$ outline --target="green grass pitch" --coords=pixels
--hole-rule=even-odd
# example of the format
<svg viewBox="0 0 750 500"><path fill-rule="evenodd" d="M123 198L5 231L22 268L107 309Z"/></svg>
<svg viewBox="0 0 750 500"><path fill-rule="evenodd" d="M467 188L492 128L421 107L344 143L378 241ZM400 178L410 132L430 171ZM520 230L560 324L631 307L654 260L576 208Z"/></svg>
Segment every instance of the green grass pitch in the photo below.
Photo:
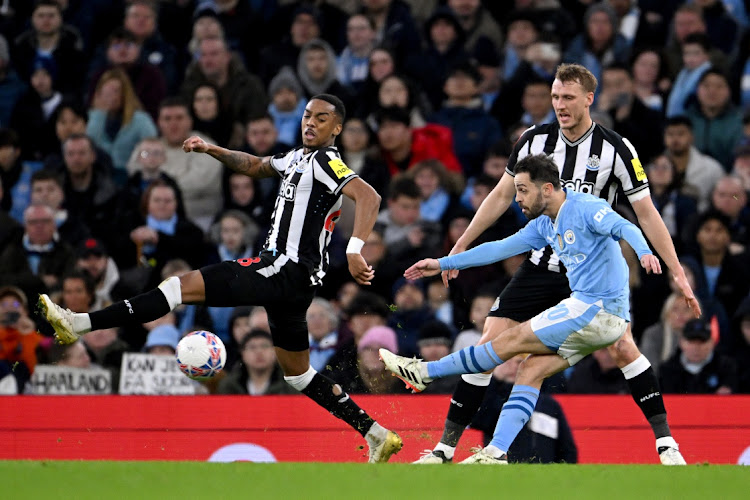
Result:
<svg viewBox="0 0 750 500"><path fill-rule="evenodd" d="M615 499L688 498L713 499L750 498L750 469L737 466L696 465L684 467L624 465L419 466L404 464L350 464L288 463L267 464L245 463L216 464L193 462L4 461L0 461L0 475L3 479L2 499L199 499L206 498L229 499L362 499L474 499L515 498L555 500L569 498Z"/></svg>

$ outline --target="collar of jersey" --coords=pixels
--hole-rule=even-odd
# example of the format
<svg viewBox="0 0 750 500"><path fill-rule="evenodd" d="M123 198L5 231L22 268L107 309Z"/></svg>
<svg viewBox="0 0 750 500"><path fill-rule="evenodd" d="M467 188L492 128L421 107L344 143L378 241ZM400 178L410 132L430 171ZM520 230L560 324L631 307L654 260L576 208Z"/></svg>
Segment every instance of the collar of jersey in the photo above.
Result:
<svg viewBox="0 0 750 500"><path fill-rule="evenodd" d="M560 219L560 215L562 212L563 208L567 202L568 200L568 192L566 188L562 188L564 192L565 190L566 196L566 198L561 205L553 221L553 227L556 232L558 228L558 223Z"/></svg>
<svg viewBox="0 0 750 500"><path fill-rule="evenodd" d="M560 129L560 135L565 143L570 146L573 147L577 146L587 139L593 131L596 123L592 121L592 125L590 127L579 139L574 142L569 141L562 132Z"/></svg>

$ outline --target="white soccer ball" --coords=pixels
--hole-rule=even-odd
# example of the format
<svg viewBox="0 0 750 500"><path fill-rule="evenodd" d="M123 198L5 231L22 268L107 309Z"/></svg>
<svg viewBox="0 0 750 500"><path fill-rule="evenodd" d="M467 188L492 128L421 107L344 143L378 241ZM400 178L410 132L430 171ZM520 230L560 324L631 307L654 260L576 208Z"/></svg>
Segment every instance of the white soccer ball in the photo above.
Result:
<svg viewBox="0 0 750 500"><path fill-rule="evenodd" d="M201 380L213 377L223 369L226 361L226 349L220 338L211 332L205 331L196 331L188 334L179 341L176 351L176 358L180 370L192 379Z"/></svg>

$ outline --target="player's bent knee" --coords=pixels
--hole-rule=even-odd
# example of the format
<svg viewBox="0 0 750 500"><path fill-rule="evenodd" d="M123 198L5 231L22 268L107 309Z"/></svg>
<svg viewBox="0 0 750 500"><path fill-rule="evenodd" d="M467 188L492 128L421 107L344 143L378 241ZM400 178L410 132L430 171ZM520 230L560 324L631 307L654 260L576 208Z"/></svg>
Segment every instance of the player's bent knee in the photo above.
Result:
<svg viewBox="0 0 750 500"><path fill-rule="evenodd" d="M486 317L485 323L481 338L477 343L477 346L493 340L503 332L519 324L519 323L508 318L490 317Z"/></svg>
<svg viewBox="0 0 750 500"><path fill-rule="evenodd" d="M623 337L608 347L609 353L619 368L621 368L631 363L640 357L641 353L630 335L623 335Z"/></svg>
<svg viewBox="0 0 750 500"><path fill-rule="evenodd" d="M183 275L179 278L181 291L181 302L185 304L200 303L205 302L205 285L202 274L199 270L194 270Z"/></svg>

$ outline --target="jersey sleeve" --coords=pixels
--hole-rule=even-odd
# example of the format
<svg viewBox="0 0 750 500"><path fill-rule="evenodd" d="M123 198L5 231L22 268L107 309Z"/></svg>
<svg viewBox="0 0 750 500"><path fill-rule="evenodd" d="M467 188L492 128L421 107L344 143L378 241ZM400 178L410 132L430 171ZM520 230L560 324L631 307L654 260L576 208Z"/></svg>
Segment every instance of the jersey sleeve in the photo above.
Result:
<svg viewBox="0 0 750 500"><path fill-rule="evenodd" d="M652 253L641 231L633 224L625 219L612 209L610 205L603 201L600 203L589 203L585 204L582 213L586 224L589 229L597 234L610 236L617 241L621 239L625 239L635 251L639 259L644 255Z"/></svg>
<svg viewBox="0 0 750 500"><path fill-rule="evenodd" d="M524 132L514 146L510 157L506 166L506 172L513 177L515 177L514 169L517 162L530 154L530 142L533 135L532 131L536 126L532 126L525 131Z"/></svg>
<svg viewBox="0 0 750 500"><path fill-rule="evenodd" d="M327 186L331 193L338 195L346 184L359 176L347 166L334 150L328 150L322 150L315 154L313 163L314 173L314 178Z"/></svg>
<svg viewBox="0 0 750 500"><path fill-rule="evenodd" d="M279 177L283 178L285 175L286 169L289 164L289 158L293 156L294 150L286 153L280 153L272 156L269 163Z"/></svg>
<svg viewBox="0 0 750 500"><path fill-rule="evenodd" d="M533 248L523 236L519 232L501 240L484 243L468 251L438 259L442 270L458 269L459 270L474 267L488 265L525 252Z"/></svg>
<svg viewBox="0 0 750 500"><path fill-rule="evenodd" d="M624 192L631 204L650 195L647 176L645 171L632 144L625 138L621 138L621 143L616 146L616 156L614 168L614 173L620 182Z"/></svg>

